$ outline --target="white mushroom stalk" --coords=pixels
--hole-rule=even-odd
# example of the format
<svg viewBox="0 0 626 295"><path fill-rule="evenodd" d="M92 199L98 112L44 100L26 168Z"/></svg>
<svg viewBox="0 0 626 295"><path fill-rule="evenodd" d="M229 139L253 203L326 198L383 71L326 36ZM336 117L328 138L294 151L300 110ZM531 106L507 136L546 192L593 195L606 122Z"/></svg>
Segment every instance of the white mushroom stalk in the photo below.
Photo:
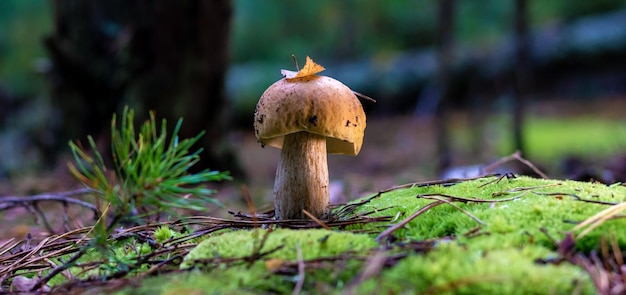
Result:
<svg viewBox="0 0 626 295"><path fill-rule="evenodd" d="M324 76L314 75L324 69L307 57L307 61L303 69L298 72L282 71L286 77L271 85L263 94L256 107L254 126L256 136L259 142L264 145L282 148L281 157L277 169L274 190L275 215L277 219L306 219L303 209L319 218L327 218L329 213L329 179L326 153L357 155L361 148L366 122L366 117L360 102L349 88L337 80Z"/></svg>
<svg viewBox="0 0 626 295"><path fill-rule="evenodd" d="M315 216L322 218L328 215L329 202L329 179L326 150L326 139L322 136L302 131L286 135L284 141L280 159L277 168L274 188L275 208L275 215L280 219L304 219L303 209Z"/></svg>

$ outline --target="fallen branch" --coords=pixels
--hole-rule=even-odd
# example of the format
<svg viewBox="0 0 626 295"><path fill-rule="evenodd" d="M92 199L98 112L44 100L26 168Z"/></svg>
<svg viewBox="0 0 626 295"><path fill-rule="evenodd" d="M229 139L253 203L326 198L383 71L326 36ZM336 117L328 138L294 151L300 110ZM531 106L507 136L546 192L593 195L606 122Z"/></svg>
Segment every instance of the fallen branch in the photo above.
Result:
<svg viewBox="0 0 626 295"><path fill-rule="evenodd" d="M55 231L40 206L40 202L58 202L62 204L64 213L62 217L66 231L69 229L68 222L69 222L67 206L71 204L86 208L92 211L94 215L94 219L96 219L101 215L100 212L96 206L88 202L73 198L73 196L97 193L93 189L87 188L55 193L48 193L30 196L4 196L0 197L0 211L7 210L17 207L24 207L32 215L35 220L35 222L41 225L51 234L55 234Z"/></svg>
<svg viewBox="0 0 626 295"><path fill-rule="evenodd" d="M10 209L17 206L27 204L36 203L42 201L55 201L64 203L75 204L92 210L97 217L100 213L94 204L73 198L72 196L95 193L94 189L84 188L70 191L54 193L48 193L30 196L6 196L0 197L0 211Z"/></svg>

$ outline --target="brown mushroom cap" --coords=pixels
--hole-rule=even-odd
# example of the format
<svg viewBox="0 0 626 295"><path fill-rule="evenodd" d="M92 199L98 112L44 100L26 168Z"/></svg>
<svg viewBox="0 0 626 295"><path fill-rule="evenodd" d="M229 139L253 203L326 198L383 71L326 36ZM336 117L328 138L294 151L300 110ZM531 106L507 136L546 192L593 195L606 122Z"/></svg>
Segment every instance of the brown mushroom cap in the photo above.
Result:
<svg viewBox="0 0 626 295"><path fill-rule="evenodd" d="M330 77L314 75L298 79L281 79L270 86L262 95L256 107L254 125L256 137L261 144L278 148L282 148L285 135L297 132L304 131L327 137L326 144L328 153L340 154L357 155L361 148L366 122L366 117L360 102L352 90L340 82Z"/></svg>

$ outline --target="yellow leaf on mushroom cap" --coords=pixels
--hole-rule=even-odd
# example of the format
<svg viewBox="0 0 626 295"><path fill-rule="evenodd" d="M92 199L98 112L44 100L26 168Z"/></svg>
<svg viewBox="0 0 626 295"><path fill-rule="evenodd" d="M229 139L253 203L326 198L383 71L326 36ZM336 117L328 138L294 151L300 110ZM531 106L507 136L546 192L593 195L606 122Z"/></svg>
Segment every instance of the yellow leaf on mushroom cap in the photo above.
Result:
<svg viewBox="0 0 626 295"><path fill-rule="evenodd" d="M281 70L281 74L289 81L307 77L312 76L326 69L324 67L316 63L307 55L305 64L303 68L297 72L283 69Z"/></svg>

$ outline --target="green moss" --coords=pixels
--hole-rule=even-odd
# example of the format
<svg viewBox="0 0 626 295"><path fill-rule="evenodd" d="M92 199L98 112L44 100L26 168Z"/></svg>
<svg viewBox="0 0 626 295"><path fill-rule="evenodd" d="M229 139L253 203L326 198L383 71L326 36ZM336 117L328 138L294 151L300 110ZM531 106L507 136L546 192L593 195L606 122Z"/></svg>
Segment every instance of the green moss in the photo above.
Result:
<svg viewBox="0 0 626 295"><path fill-rule="evenodd" d="M186 256L181 268L186 268L192 266L195 259L214 258L239 258L252 255L255 249L261 241L264 234L268 235L266 240L259 252L265 252L278 249L264 258L278 258L286 260L297 261L297 246L301 251L303 259L308 260L323 257L331 257L349 251L362 251L375 247L375 243L372 237L367 235L315 229L307 230L278 229L268 233L267 230L260 229L256 231L234 231L216 235L207 239L201 243Z"/></svg>
<svg viewBox="0 0 626 295"><path fill-rule="evenodd" d="M215 234L205 240L186 257L181 267L190 270L185 273L150 279L131 293L170 294L177 290L196 291L200 294L225 293L291 293L299 277L293 265L297 260L297 249L301 249L303 260L308 261L303 290L310 293L341 293L365 268L365 258L372 254L371 249L384 249L389 257L406 256L357 286L357 294L417 293L444 294L594 294L593 286L587 274L580 268L566 262L556 265L537 262L557 257L557 246L550 236L559 241L580 222L605 209L607 205L581 201L586 200L617 203L626 201L626 187L619 185L607 186L599 184L557 180L544 180L522 177L499 180L493 177L444 186L413 187L384 193L359 207L359 212L375 212L373 216L395 216L394 225L435 200L426 198L425 194L441 194L475 200L471 202L454 202L479 220L475 220L451 205L443 204L430 209L393 233L396 243L376 245L375 238L386 226L371 223L347 228L343 231L278 229L271 232L264 230L239 230ZM612 235L623 250L626 246L625 219L612 219L576 242L576 249L585 253L597 249L603 236ZM421 253L397 246L426 240L437 240L432 250ZM258 254L281 248L248 264L244 258L234 263L232 258L250 257L266 233L268 237ZM351 253L364 259L328 259L310 263L314 259L335 257L343 253ZM269 264L277 261L282 265L291 263L291 274L278 271ZM349 233L351 229L373 231L370 235Z"/></svg>
<svg viewBox="0 0 626 295"><path fill-rule="evenodd" d="M515 249L506 249L490 251L482 251L474 249L468 249L456 243L450 243L441 245L426 255L413 255L401 261L394 267L378 276L363 283L359 288L358 294L375 294L379 290L384 290L388 294L418 294L422 293L435 294L572 294L576 290L583 294L594 294L593 289L585 273L574 266L565 264L557 266L551 265L538 265L528 258L528 253ZM537 249L540 254L546 250Z"/></svg>
<svg viewBox="0 0 626 295"><path fill-rule="evenodd" d="M180 268L198 268L186 273L165 276L146 280L140 289L125 290L126 294L171 294L182 290L186 293L212 294L235 293L239 294L256 293L290 293L298 279L297 274L276 275L270 262L298 262L297 251L299 247L303 260L334 257L343 253L362 253L376 246L373 237L362 234L322 230L299 230L279 229L269 232L263 228L255 231L239 230L214 235L202 242L186 256ZM331 290L341 289L362 267L362 261L347 261L339 265L333 265L332 261L326 262L320 260L320 268L308 269L305 275L308 288L316 288L320 290ZM250 265L244 260L233 261L227 259L251 256L266 233L267 238L260 252L265 252L281 248L255 261ZM220 258L224 261L208 266L202 263L197 263L196 259L206 259Z"/></svg>
<svg viewBox="0 0 626 295"><path fill-rule="evenodd" d="M260 294L262 289L268 291L267 286L271 283L267 279L271 278L269 273L265 270L262 263L256 263L250 268L240 266L216 269L211 271L193 271L184 273L165 275L146 279L143 283L141 288L133 289L126 289L118 294L230 294ZM281 284L276 284L274 290L288 290ZM272 281L276 283L276 279Z"/></svg>
<svg viewBox="0 0 626 295"><path fill-rule="evenodd" d="M167 240L180 235L175 231L171 229L168 226L164 225L157 228L154 233L154 238L157 243L162 243Z"/></svg>
<svg viewBox="0 0 626 295"><path fill-rule="evenodd" d="M626 201L626 187L620 186L610 187L600 184L560 180L541 180L525 177L519 177L486 184L496 178L488 178L465 182L444 188L440 186L414 188L389 192L365 205L362 210L367 210L367 207L382 208L402 204L377 215L399 215L407 216L423 206L434 201L416 197L421 194L442 193L457 197L487 200L500 200L518 196L517 200L494 203L478 203L472 202L464 204L456 203L460 206L487 224L480 230L493 236L482 236L473 239L472 243L495 243L500 247L516 247L531 243L537 243L547 247L553 246L551 240L541 231L542 227L553 237L561 237L578 223L606 208L606 205L578 201L573 196L592 201L621 202ZM461 236L480 225L465 214L451 206L443 204L433 209L411 222L397 235L402 238L418 240L441 237L447 235ZM610 232L615 233L620 246L626 246L626 233L619 228L625 225L623 221L615 220L606 223L581 241L578 245L582 251L589 251L596 245L601 235Z"/></svg>

